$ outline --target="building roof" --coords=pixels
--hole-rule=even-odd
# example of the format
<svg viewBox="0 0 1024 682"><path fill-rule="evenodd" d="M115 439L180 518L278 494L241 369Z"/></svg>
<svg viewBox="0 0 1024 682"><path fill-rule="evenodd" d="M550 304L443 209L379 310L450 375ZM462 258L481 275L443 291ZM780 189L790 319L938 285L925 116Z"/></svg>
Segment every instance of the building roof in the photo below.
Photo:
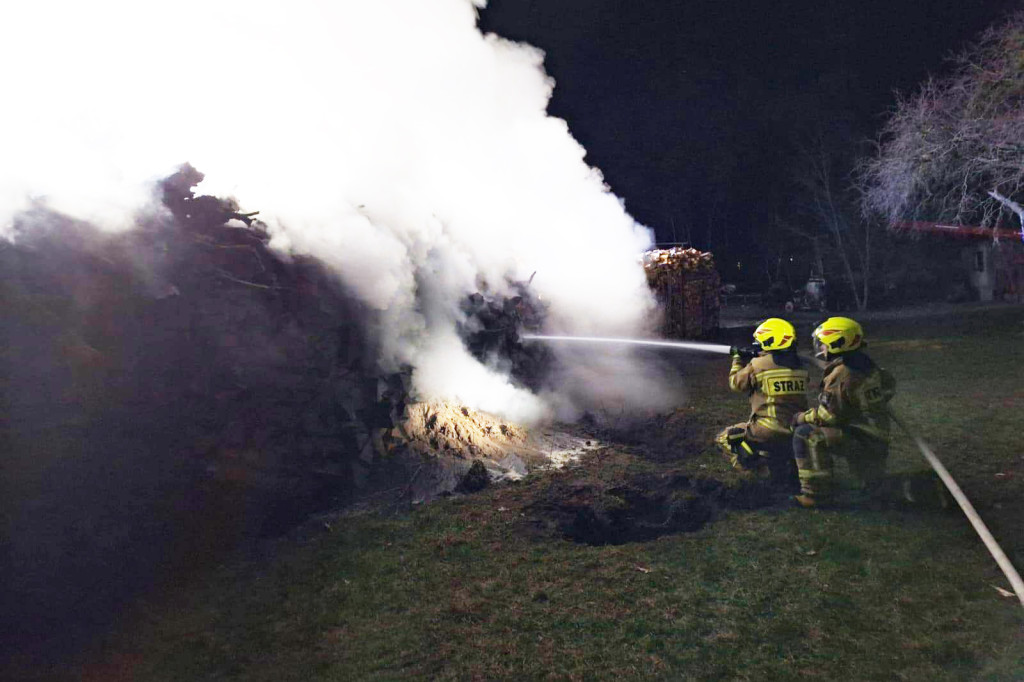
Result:
<svg viewBox="0 0 1024 682"><path fill-rule="evenodd" d="M935 222L917 221L906 221L893 224L894 229L920 233L941 234L967 239L991 239L1024 240L1024 230L1018 231L1014 230L998 229L976 226L953 225Z"/></svg>

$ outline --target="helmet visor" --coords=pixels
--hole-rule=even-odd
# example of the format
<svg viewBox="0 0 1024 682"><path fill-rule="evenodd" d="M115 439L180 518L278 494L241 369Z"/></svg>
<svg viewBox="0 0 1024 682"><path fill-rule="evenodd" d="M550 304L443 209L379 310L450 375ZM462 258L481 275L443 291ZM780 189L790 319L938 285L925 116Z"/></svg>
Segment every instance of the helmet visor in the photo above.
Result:
<svg viewBox="0 0 1024 682"><path fill-rule="evenodd" d="M812 344L814 355L819 358L824 359L828 352L828 348L819 337L820 327L814 331L812 335Z"/></svg>

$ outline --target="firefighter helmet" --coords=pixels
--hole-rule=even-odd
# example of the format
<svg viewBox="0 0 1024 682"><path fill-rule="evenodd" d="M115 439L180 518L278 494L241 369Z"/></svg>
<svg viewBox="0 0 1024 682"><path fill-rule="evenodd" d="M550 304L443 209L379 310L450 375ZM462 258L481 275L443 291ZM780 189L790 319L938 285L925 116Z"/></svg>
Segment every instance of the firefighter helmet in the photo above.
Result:
<svg viewBox="0 0 1024 682"><path fill-rule="evenodd" d="M817 327L812 334L816 355L822 356L826 354L837 355L850 352L858 349L864 344L864 337L861 325L852 319L844 317L830 317Z"/></svg>
<svg viewBox="0 0 1024 682"><path fill-rule="evenodd" d="M780 318L769 318L760 324L754 331L753 336L758 346L765 351L774 351L787 349L792 347L796 338L796 333L792 324Z"/></svg>

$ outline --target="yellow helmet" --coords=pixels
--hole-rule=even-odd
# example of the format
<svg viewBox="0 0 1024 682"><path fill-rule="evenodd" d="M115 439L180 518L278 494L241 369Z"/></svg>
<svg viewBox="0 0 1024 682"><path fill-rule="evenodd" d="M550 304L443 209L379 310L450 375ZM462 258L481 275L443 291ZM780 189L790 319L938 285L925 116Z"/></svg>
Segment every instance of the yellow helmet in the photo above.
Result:
<svg viewBox="0 0 1024 682"><path fill-rule="evenodd" d="M769 318L763 322L754 330L753 337L760 348L765 351L773 351L786 349L792 347L796 338L796 333L792 324L780 318Z"/></svg>
<svg viewBox="0 0 1024 682"><path fill-rule="evenodd" d="M817 327L812 334L816 355L832 354L837 355L850 352L856 350L862 346L864 337L861 325L852 319L844 317L831 317Z"/></svg>

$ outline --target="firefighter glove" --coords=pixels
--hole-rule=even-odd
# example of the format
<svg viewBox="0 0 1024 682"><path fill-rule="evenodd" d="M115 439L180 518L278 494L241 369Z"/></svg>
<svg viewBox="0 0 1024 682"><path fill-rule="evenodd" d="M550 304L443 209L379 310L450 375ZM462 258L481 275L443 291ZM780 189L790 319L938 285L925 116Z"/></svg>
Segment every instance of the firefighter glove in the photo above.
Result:
<svg viewBox="0 0 1024 682"><path fill-rule="evenodd" d="M739 358L742 362L748 362L758 355L758 350L752 346L740 347L732 346L730 349L730 355L735 358Z"/></svg>

